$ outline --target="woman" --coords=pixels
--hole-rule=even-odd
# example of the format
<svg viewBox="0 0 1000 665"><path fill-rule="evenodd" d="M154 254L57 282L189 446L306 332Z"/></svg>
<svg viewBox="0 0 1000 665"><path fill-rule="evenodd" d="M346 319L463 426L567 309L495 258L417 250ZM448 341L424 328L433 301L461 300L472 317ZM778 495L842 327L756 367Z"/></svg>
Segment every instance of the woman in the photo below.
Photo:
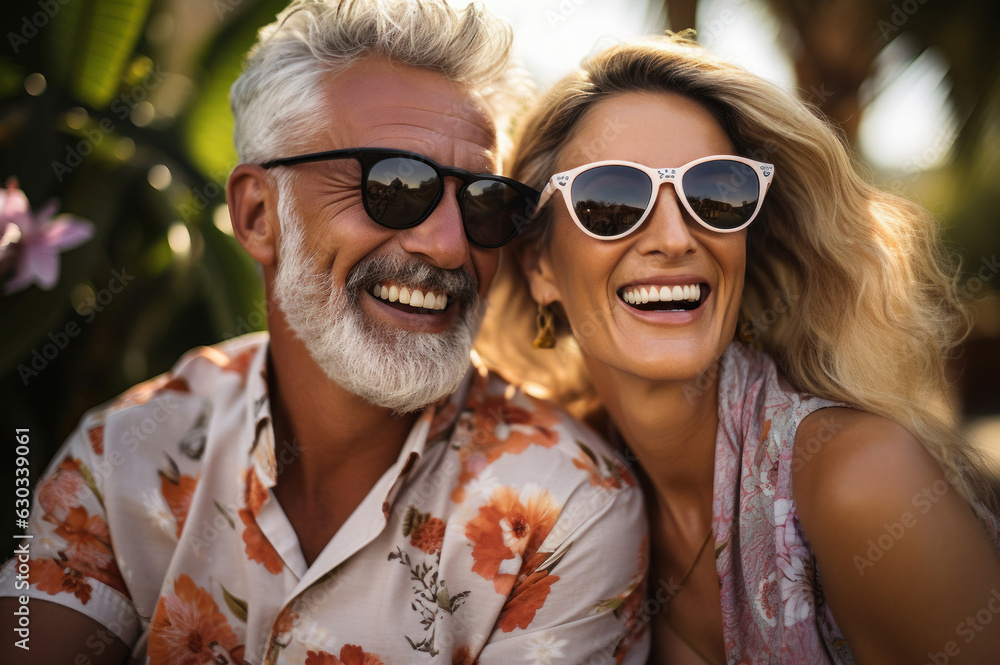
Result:
<svg viewBox="0 0 1000 665"><path fill-rule="evenodd" d="M480 353L523 381L545 384L558 397L581 404L594 395L644 471L652 531L649 597L645 609L653 630L654 662L759 663L996 663L1000 652L1000 611L1000 525L985 507L993 505L984 475L949 418L943 364L962 314L954 272L942 250L934 220L917 206L869 187L856 175L838 135L791 95L676 36L613 47L561 82L526 119L510 175L544 192L537 217L522 233L517 252L522 275L508 262L505 288L494 294L493 320L485 329ZM518 357L512 312L534 307L538 303L536 346L557 348Z"/></svg>

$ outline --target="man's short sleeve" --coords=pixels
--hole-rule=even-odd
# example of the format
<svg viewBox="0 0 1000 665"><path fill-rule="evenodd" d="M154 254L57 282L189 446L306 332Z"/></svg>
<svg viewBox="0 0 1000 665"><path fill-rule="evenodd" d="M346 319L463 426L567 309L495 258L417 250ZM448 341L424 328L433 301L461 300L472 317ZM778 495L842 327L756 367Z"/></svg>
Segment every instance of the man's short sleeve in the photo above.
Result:
<svg viewBox="0 0 1000 665"><path fill-rule="evenodd" d="M43 599L74 609L97 621L127 645L133 644L140 632L139 620L131 601L128 589L115 557L109 532L101 485L103 461L103 426L93 417L85 417L81 425L62 446L36 487L26 537L20 540L14 556L0 570L0 595Z"/></svg>

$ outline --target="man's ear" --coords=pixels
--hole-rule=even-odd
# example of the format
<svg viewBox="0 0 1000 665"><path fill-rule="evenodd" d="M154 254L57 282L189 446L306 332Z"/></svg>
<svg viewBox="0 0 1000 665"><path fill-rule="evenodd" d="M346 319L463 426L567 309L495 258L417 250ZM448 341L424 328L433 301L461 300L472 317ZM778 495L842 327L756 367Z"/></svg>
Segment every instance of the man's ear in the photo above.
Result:
<svg viewBox="0 0 1000 665"><path fill-rule="evenodd" d="M549 304L561 300L561 294L554 276L550 258L545 250L530 242L521 243L514 252L529 285L532 297L538 304Z"/></svg>
<svg viewBox="0 0 1000 665"><path fill-rule="evenodd" d="M263 266L271 266L275 264L277 253L278 227L277 205L278 201L278 194L271 184L264 168L254 164L239 164L230 175L227 186L227 197L231 221L235 237L249 254L253 258Z"/></svg>

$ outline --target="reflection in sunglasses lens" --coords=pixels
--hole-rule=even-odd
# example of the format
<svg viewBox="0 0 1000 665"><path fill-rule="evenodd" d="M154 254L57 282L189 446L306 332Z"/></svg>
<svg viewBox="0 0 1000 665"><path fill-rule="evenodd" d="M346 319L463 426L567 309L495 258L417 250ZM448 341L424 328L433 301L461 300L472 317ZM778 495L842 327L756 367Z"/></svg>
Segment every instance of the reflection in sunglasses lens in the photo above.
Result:
<svg viewBox="0 0 1000 665"><path fill-rule="evenodd" d="M441 187L440 181L434 169L428 164L406 157L393 157L381 160L372 167L368 175L365 194L367 209L374 219L380 223L390 227L403 228L411 225L425 215L438 197Z"/></svg>
<svg viewBox="0 0 1000 665"><path fill-rule="evenodd" d="M652 195L652 183L646 174L634 168L620 165L598 166L577 176L573 183L571 195L573 208L579 221L593 234L606 237L617 236L630 230L641 220Z"/></svg>
<svg viewBox="0 0 1000 665"><path fill-rule="evenodd" d="M746 164L729 160L715 160L697 165L688 170L683 177L682 184L688 203L695 214L708 225L723 230L734 229L746 223L753 215L757 207L760 187L757 175L753 168Z"/></svg>
<svg viewBox="0 0 1000 665"><path fill-rule="evenodd" d="M524 218L526 210L526 201L517 191L502 182L486 179L475 181L466 187L461 203L466 232L471 240L479 245L488 247L500 245L508 240L515 234Z"/></svg>

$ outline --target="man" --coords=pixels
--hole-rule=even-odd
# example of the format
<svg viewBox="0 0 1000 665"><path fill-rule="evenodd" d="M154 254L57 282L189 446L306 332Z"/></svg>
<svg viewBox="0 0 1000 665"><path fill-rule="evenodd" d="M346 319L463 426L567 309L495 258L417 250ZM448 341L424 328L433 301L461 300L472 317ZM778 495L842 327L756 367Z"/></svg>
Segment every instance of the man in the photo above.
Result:
<svg viewBox="0 0 1000 665"><path fill-rule="evenodd" d="M232 95L240 164L229 178L228 195L235 236L262 268L268 303L270 335L252 335L188 353L172 370L87 415L38 486L32 513L28 577L19 579L17 557L0 574L5 594L30 596L30 651L10 646L20 635L5 630L4 662L121 663L128 657L157 663L356 663L643 662L646 646L639 638L646 542L640 492L628 470L586 428L469 364L469 352L498 260L497 246L510 239L536 193L496 174L500 164L493 115L518 80L508 62L509 32L474 6L459 14L442 2L296 2L264 30ZM7 598L1 612L8 625L19 603Z"/></svg>

